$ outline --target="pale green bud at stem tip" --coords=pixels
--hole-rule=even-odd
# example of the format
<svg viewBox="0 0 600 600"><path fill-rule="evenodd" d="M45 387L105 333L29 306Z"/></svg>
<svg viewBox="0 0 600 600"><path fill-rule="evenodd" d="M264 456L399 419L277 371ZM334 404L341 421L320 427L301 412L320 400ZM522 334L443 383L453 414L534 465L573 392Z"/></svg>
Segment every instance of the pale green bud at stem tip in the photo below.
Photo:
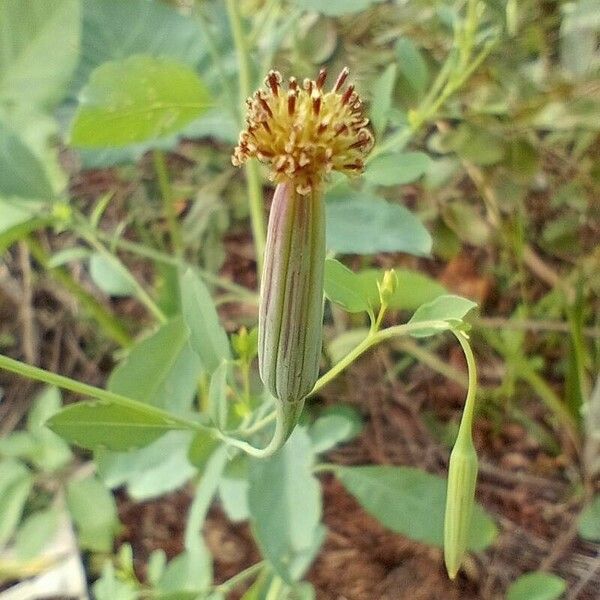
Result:
<svg viewBox="0 0 600 600"><path fill-rule="evenodd" d="M312 389L317 379L322 346L323 286L325 251L325 211L323 199L319 188L314 189L308 194L303 195L297 192L293 183L280 183L276 188L270 214L259 307L259 370L263 382L274 397L286 403L300 402Z"/></svg>
<svg viewBox="0 0 600 600"><path fill-rule="evenodd" d="M381 282L377 281L378 291L379 289L380 302L382 306L387 306L397 290L398 284L398 277L394 269L390 269L385 271Z"/></svg>
<svg viewBox="0 0 600 600"><path fill-rule="evenodd" d="M462 563L466 552L469 537L478 469L478 458L471 437L471 433L464 431L462 435L460 433L450 456L444 529L444 556L446 568L450 579L455 578Z"/></svg>

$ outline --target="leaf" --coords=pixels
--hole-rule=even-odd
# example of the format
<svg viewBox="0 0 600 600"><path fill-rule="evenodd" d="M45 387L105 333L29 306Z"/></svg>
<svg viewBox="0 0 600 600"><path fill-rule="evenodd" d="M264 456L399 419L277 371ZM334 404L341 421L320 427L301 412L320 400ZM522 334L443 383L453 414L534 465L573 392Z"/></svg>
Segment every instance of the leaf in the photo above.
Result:
<svg viewBox="0 0 600 600"><path fill-rule="evenodd" d="M450 324L454 321L460 321L473 309L478 305L474 302L456 295L445 295L439 297L432 301L419 307L408 322L410 324L414 324L427 321L444 321ZM441 330L434 328L429 328L410 333L414 337L428 337L437 333Z"/></svg>
<svg viewBox="0 0 600 600"><path fill-rule="evenodd" d="M127 451L145 446L168 432L181 427L168 418L140 408L126 407L109 401L87 401L71 405L61 410L48 421L48 426L56 433L71 442L87 449L102 447L118 451Z"/></svg>
<svg viewBox="0 0 600 600"><path fill-rule="evenodd" d="M190 330L190 337L192 348L199 355L205 369L212 374L223 361L231 360L231 352L227 336L221 325L212 299L204 283L193 269L188 269L180 279L180 283L183 317Z"/></svg>
<svg viewBox="0 0 600 600"><path fill-rule="evenodd" d="M600 542L600 494L598 494L592 499L591 503L584 508L580 516L579 525L579 535L584 539L591 541Z"/></svg>
<svg viewBox="0 0 600 600"><path fill-rule="evenodd" d="M0 5L0 23L2 23L2 53L0 53L0 104L13 105L29 105L39 107L50 107L60 100L78 59L81 24L80 0L1 0Z"/></svg>
<svg viewBox="0 0 600 600"><path fill-rule="evenodd" d="M130 280L118 270L115 267L106 257L98 253L93 253L90 257L89 268L90 272L90 276L96 285L107 295L113 297L129 297L135 295L135 288Z"/></svg>
<svg viewBox="0 0 600 600"><path fill-rule="evenodd" d="M190 463L194 466L196 470L202 473L206 467L208 461L217 448L221 445L221 442L212 435L210 431L200 431L195 434L192 442L189 447L187 456Z"/></svg>
<svg viewBox="0 0 600 600"><path fill-rule="evenodd" d="M420 152L403 152L405 153L385 154L374 158L368 165L363 177L368 181L375 184L385 186L402 185L415 181L423 175L428 170L431 160L427 154Z"/></svg>
<svg viewBox="0 0 600 600"><path fill-rule="evenodd" d="M349 492L353 494L366 511L391 530L416 540L441 547L443 543L443 532L446 491L446 479L411 467L365 466L363 467L335 467L335 473ZM480 505L476 504L473 513L468 548L472 551L481 551L493 542L497 534L497 528L493 521L483 510Z"/></svg>
<svg viewBox="0 0 600 600"><path fill-rule="evenodd" d="M70 481L67 485L67 503L69 510L77 529L79 543L82 548L96 552L111 552L113 547L113 539L120 526L118 518L115 500L110 492L101 481L93 476L83 479Z"/></svg>
<svg viewBox="0 0 600 600"><path fill-rule="evenodd" d="M560 597L566 589L566 582L561 578L552 574L539 571L524 574L511 584L507 591L506 600L554 600Z"/></svg>
<svg viewBox="0 0 600 600"><path fill-rule="evenodd" d="M61 394L57 388L48 387L35 398L27 417L27 427L34 440L34 444L28 457L42 471L52 472L62 468L68 464L72 458L72 454L66 442L48 428L45 423L62 408Z"/></svg>
<svg viewBox="0 0 600 600"><path fill-rule="evenodd" d="M395 51L398 60L398 64L401 72L411 86L418 94L423 95L425 92L429 83L429 72L427 64L420 52L410 38L402 37L396 42Z"/></svg>
<svg viewBox="0 0 600 600"><path fill-rule="evenodd" d="M384 0L328 0L326 3L321 0L295 0L296 5L301 9L318 11L323 14L331 16L338 16L360 12L365 10L375 4Z"/></svg>
<svg viewBox="0 0 600 600"><path fill-rule="evenodd" d="M15 554L22 560L34 559L48 543L54 535L57 529L59 522L59 513L57 509L53 508L37 511L28 516L19 529L15 537Z"/></svg>
<svg viewBox="0 0 600 600"><path fill-rule="evenodd" d="M118 579L115 573L114 566L108 559L104 566L101 577L93 584L93 595L96 600L138 600L139 594L131 582Z"/></svg>
<svg viewBox="0 0 600 600"><path fill-rule="evenodd" d="M348 312L355 313L367 311L372 307L364 288L364 284L358 276L338 261L334 259L326 259L325 264L324 287L325 294L329 300L339 305Z"/></svg>
<svg viewBox="0 0 600 600"><path fill-rule="evenodd" d="M201 369L200 361L189 345L189 332L181 317L165 323L153 334L135 345L128 355L111 373L107 386L109 391L178 413L183 413L189 409L197 388L197 384Z"/></svg>
<svg viewBox="0 0 600 600"><path fill-rule="evenodd" d="M208 90L192 69L169 59L157 58L145 55L138 55L119 61L105 63L92 72L89 82L80 94L80 104L73 122L71 132L71 143L76 146L87 147L122 146L152 140L178 132L187 124L202 114L211 104Z"/></svg>
<svg viewBox="0 0 600 600"><path fill-rule="evenodd" d="M322 411L319 417L308 431L312 442L313 452L318 453L323 453L340 444L350 440L359 435L363 427L363 423L360 415L357 410L348 405L338 404L329 407Z"/></svg>
<svg viewBox="0 0 600 600"><path fill-rule="evenodd" d="M372 100L370 114L371 121L377 137L383 134L386 128L389 118L389 114L392 103L392 96L396 79L397 69L397 65L392 62L375 81L373 85Z"/></svg>
<svg viewBox="0 0 600 600"><path fill-rule="evenodd" d="M227 427L228 411L229 407L227 401L227 379L229 367L229 362L222 362L214 372L211 377L208 394L208 413L217 427L223 430Z"/></svg>
<svg viewBox="0 0 600 600"><path fill-rule="evenodd" d="M22 515L25 503L33 486L33 476L27 467L21 462L11 459L0 460L0 547L4 546L12 536L17 527Z"/></svg>
<svg viewBox="0 0 600 600"><path fill-rule="evenodd" d="M205 38L193 19L184 17L172 8L158 1L138 0L101 0L83 0L83 24L81 58L74 78L73 89L78 90L88 81L91 72L100 65L111 60L122 59L136 54L169 57L193 67L206 55L207 44Z"/></svg>
<svg viewBox="0 0 600 600"><path fill-rule="evenodd" d="M403 206L390 203L380 198L362 194L358 194L347 200L327 203L327 246L330 251L343 254L376 254L380 252L403 252L419 256L428 256L431 250L431 237L419 219Z"/></svg>
<svg viewBox="0 0 600 600"><path fill-rule="evenodd" d="M54 192L43 165L40 160L16 132L0 119L0 196L43 200L47 201L54 197ZM9 217L13 221L20 219L19 210L14 208L9 213ZM0 228L4 229L5 225L3 222ZM3 213L8 209L4 208Z"/></svg>
<svg viewBox="0 0 600 600"><path fill-rule="evenodd" d="M107 486L112 489L125 485L130 498L139 501L147 500L173 491L180 488L198 472L188 459L188 450L192 436L192 432L170 431L146 447L124 453L101 450L96 452L95 458L99 473Z"/></svg>
<svg viewBox="0 0 600 600"><path fill-rule="evenodd" d="M280 451L268 459L252 460L250 464L248 499L253 532L263 555L271 564L278 575L288 583L298 580L311 562L322 541L323 533L320 523L321 511L321 492L319 484L312 472L314 458L309 437L304 429L297 427L288 441Z"/></svg>

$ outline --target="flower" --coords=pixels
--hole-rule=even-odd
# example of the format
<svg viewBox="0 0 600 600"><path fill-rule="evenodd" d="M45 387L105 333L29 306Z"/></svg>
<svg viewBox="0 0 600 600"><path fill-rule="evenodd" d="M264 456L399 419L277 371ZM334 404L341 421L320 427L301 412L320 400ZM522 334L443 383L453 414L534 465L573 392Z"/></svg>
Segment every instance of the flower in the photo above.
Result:
<svg viewBox="0 0 600 600"><path fill-rule="evenodd" d="M364 159L373 147L373 136L367 127L369 120L363 116L362 103L352 84L344 89L349 70L345 67L340 73L331 91L325 92L323 88L326 78L326 69L321 69L316 80L305 79L301 86L293 76L289 79L287 92L282 86L282 76L276 71L270 71L265 80L265 89L258 90L247 102L248 112L246 121L247 127L241 134L231 162L238 167L254 156L271 167L269 178L278 184L292 182L299 195L307 195L319 187L326 175L332 171L339 171L351 176L359 175L364 170Z"/></svg>

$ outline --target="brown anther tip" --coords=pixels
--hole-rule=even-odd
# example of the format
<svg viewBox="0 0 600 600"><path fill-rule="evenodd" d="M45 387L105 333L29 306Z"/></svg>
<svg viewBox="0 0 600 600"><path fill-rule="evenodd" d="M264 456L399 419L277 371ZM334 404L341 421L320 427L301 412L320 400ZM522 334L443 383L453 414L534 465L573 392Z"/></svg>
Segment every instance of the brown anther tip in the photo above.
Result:
<svg viewBox="0 0 600 600"><path fill-rule="evenodd" d="M289 115L293 115L295 111L295 107L297 95L296 95L295 91L290 89L288 92L287 99L287 103L288 113Z"/></svg>
<svg viewBox="0 0 600 600"><path fill-rule="evenodd" d="M296 78L294 77L290 77L289 80L288 86L289 90L291 90L296 91L298 88L298 83Z"/></svg>
<svg viewBox="0 0 600 600"><path fill-rule="evenodd" d="M281 80L281 75L276 71L272 70L267 74L266 82L270 88L274 96L278 96L279 89Z"/></svg>
<svg viewBox="0 0 600 600"><path fill-rule="evenodd" d="M349 70L348 67L344 67L338 76L335 83L333 88L333 92L338 92L344 84L349 74Z"/></svg>
<svg viewBox="0 0 600 600"><path fill-rule="evenodd" d="M343 104L347 104L354 91L354 85L349 85L342 97L342 102Z"/></svg>
<svg viewBox="0 0 600 600"><path fill-rule="evenodd" d="M317 98L313 97L312 104L312 108L314 113L318 116L320 112L322 100L320 95Z"/></svg>
<svg viewBox="0 0 600 600"><path fill-rule="evenodd" d="M316 87L320 90L322 89L325 82L327 76L327 72L326 68L321 68L319 72L319 74L316 81Z"/></svg>

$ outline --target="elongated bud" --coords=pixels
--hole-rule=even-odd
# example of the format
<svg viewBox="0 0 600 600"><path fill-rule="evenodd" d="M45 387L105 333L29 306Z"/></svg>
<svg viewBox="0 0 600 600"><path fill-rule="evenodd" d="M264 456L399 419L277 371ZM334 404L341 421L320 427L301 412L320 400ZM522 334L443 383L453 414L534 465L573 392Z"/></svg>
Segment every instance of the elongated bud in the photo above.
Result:
<svg viewBox="0 0 600 600"><path fill-rule="evenodd" d="M454 579L462 563L467 548L474 502L474 498L478 469L478 459L472 440L470 430L467 435L465 429L465 435L459 435L450 457L444 530L444 555L447 572L450 578Z"/></svg>
<svg viewBox="0 0 600 600"><path fill-rule="evenodd" d="M305 195L300 194L292 183L279 183L276 188L270 214L261 290L259 316L259 370L263 382L275 397L284 402L299 402L312 390L317 379L322 345L323 285L325 250L325 214L324 203L318 188Z"/></svg>
<svg viewBox="0 0 600 600"><path fill-rule="evenodd" d="M381 306L387 306L398 288L398 277L394 269L390 269L385 271L381 282L377 282L380 299Z"/></svg>

